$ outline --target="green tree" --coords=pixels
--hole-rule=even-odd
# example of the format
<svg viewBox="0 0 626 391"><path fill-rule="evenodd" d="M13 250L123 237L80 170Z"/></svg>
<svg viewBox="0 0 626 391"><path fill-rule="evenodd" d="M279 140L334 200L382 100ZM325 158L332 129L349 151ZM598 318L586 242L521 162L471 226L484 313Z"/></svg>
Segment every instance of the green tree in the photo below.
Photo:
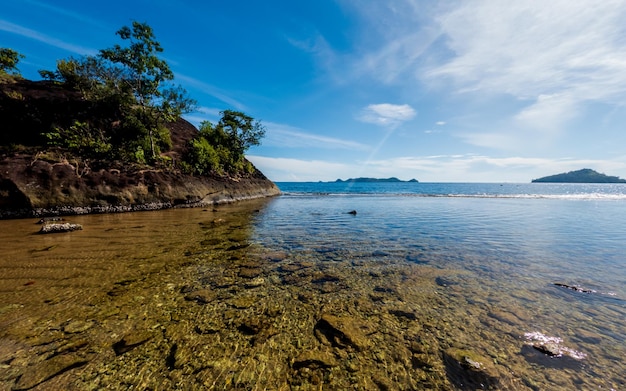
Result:
<svg viewBox="0 0 626 391"><path fill-rule="evenodd" d="M8 48L0 48L0 73L8 73L12 74L19 75L19 71L17 65L24 56L18 52L12 49Z"/></svg>
<svg viewBox="0 0 626 391"><path fill-rule="evenodd" d="M124 72L123 80L133 93L142 111L142 121L146 127L150 144L150 151L152 159L156 159L156 150L153 130L157 123L145 123L154 116L146 115L152 106L153 101L160 96L160 86L163 81L173 80L173 74L166 62L158 58L155 54L163 51L160 43L156 41L151 27L146 24L134 21L132 27L124 26L116 33L121 39L130 41L126 48L116 44L113 48L101 50L99 55L103 58L121 66Z"/></svg>
<svg viewBox="0 0 626 391"><path fill-rule="evenodd" d="M172 86L173 74L167 63L157 56L164 50L155 38L152 28L146 24L134 21L131 27L124 26L116 33L126 45L115 44L112 48L101 50L97 56L89 56L78 59L58 60L56 71L40 71L41 77L62 82L67 86L81 91L86 98L118 111L121 119L116 127L109 129L110 140L119 149L114 149L120 157L133 159L139 149L148 162L154 162L162 148L172 147L168 132L164 130L163 124L177 119L184 113L192 111L196 105L195 101L187 96L187 92L181 86Z"/></svg>
<svg viewBox="0 0 626 391"><path fill-rule="evenodd" d="M266 129L260 122L241 112L232 110L225 110L220 113L222 116L215 128L221 134L224 139L224 143L235 153L242 156L248 148L255 145L259 145L261 140L265 135Z"/></svg>
<svg viewBox="0 0 626 391"><path fill-rule="evenodd" d="M122 66L125 72L123 79L135 95L139 104L143 107L153 106L154 101L161 97L161 84L174 79L173 73L165 61L157 57L157 53L163 52L163 48L155 38L152 28L147 24L133 21L132 29L125 25L115 33L122 39L130 42L126 48L116 44L112 48L100 50L100 57Z"/></svg>
<svg viewBox="0 0 626 391"><path fill-rule="evenodd" d="M190 167L191 171L200 174L214 173L221 174L238 174L253 171L253 167L245 158L244 153L249 147L260 144L261 139L265 133L265 128L260 122L241 112L230 110L221 111L222 117L216 125L208 121L202 122L197 137L190 142L188 155L185 162Z"/></svg>

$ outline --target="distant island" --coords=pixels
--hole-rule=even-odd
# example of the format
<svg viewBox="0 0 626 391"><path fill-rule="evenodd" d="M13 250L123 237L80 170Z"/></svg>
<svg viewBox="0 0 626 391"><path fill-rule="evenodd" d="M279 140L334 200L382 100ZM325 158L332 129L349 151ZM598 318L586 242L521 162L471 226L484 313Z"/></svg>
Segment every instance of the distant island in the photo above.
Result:
<svg viewBox="0 0 626 391"><path fill-rule="evenodd" d="M531 183L626 183L626 180L615 176L608 176L590 169L583 169L544 177L537 179L533 179Z"/></svg>
<svg viewBox="0 0 626 391"><path fill-rule="evenodd" d="M392 182L413 183L418 183L418 180L414 179L412 179L408 181L404 181L399 179L395 177L387 178L371 178L361 177L359 178L351 178L346 180L338 179L334 182L338 183L361 182L383 182L388 183Z"/></svg>

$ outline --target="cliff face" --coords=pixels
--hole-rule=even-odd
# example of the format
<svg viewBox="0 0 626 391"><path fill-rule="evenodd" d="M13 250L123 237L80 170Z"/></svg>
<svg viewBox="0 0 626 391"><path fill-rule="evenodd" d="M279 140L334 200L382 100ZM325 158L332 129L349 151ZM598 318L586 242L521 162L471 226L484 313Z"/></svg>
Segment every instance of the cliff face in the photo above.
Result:
<svg viewBox="0 0 626 391"><path fill-rule="evenodd" d="M18 155L11 157L6 157L0 161L0 218L13 218L92 213L118 212L159 209L175 207L205 206L207 205L275 195L279 194L278 188L259 171L247 177L237 179L216 177L196 177L163 170L128 170L121 168L105 168L93 169L70 162L52 162L38 159L31 155Z"/></svg>
<svg viewBox="0 0 626 391"><path fill-rule="evenodd" d="M115 212L158 209L187 206L201 206L280 194L278 188L259 171L238 178L196 176L186 175L177 170L165 169L144 169L116 162L104 162L65 160L53 151L44 151L36 146L44 142L37 137L52 124L63 124L67 118L88 118L95 109L106 120L116 120L115 116L101 107L92 107L77 94L50 83L19 80L14 82L0 83L0 145L26 145L29 152L13 153L9 147L0 157L0 218L12 218L75 214ZM181 119L167 125L170 131L173 148L165 154L173 161L179 161L190 139L197 133L197 129L187 121Z"/></svg>

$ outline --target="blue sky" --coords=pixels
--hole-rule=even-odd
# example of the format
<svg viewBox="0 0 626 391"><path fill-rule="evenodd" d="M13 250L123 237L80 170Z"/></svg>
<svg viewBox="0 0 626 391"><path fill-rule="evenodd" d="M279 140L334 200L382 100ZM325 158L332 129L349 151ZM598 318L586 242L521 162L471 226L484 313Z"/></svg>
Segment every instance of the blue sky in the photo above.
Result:
<svg viewBox="0 0 626 391"><path fill-rule="evenodd" d="M120 42L114 32L135 20L149 23L164 48L163 57L175 72L176 80L199 102L200 110L186 117L197 125L201 120L218 121L220 109L236 109L261 120L268 130L261 146L250 148L247 157L273 181L313 181L364 176L414 178L424 182L528 182L534 178L588 167L608 174L626 178L626 3L622 0L481 1L373 0L250 0L242 1L140 0L79 1L69 0L4 0L0 17L0 47L9 47L26 55L19 67L25 77L39 80L38 69L55 69L55 60L91 54Z"/></svg>

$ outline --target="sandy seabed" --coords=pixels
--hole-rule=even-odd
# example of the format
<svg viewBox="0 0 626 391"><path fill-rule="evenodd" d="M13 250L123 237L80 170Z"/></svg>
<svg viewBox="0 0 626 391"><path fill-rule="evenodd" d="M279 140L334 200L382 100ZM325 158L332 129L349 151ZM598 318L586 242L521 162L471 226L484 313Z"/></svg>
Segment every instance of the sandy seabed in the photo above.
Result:
<svg viewBox="0 0 626 391"><path fill-rule="evenodd" d="M205 210L186 209L116 215L76 216L67 219L85 226L82 231L51 235L36 235L39 227L30 220L0 221L3 249L0 297L0 390L92 390L101 389L172 390L236 389L247 390L392 390L431 389L444 390L507 389L515 390L619 388L622 379L585 376L589 368L604 364L593 357L551 356L551 352L570 348L571 340L534 341L524 337L524 322L535 315L529 310L480 292L478 282L465 284L462 270L448 270L377 254L355 255L341 248L316 248L309 251L275 251L250 242L251 221L267 200L257 200ZM583 329L579 337L592 341L600 337ZM622 352L616 351L615 360L622 360Z"/></svg>

